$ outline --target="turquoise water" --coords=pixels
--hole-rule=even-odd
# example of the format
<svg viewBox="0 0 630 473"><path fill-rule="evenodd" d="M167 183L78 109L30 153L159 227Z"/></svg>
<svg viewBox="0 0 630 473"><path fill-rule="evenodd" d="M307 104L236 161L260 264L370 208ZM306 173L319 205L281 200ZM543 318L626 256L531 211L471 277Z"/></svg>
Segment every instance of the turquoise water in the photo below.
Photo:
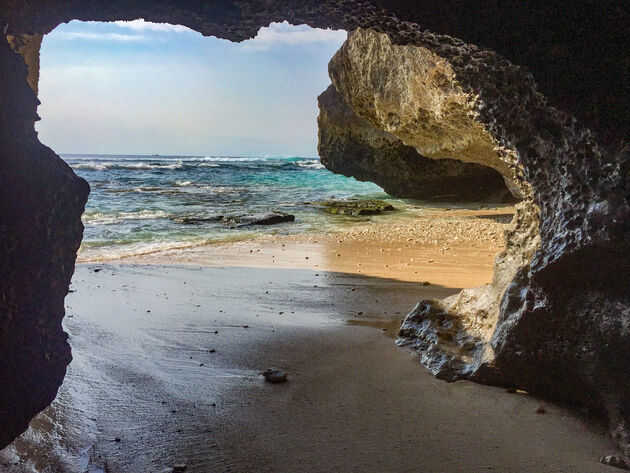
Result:
<svg viewBox="0 0 630 473"><path fill-rule="evenodd" d="M324 213L314 202L326 199L363 198L391 199L379 186L328 172L315 158L180 156L62 155L75 172L89 182L92 189L83 219L85 230L79 260L109 259L124 256L235 239L250 238L263 234L326 231L354 221L351 217L336 216ZM269 226L236 226L214 221L191 224L182 223L182 219L209 219L219 216L244 217L269 213L276 211L295 214L295 222Z"/></svg>

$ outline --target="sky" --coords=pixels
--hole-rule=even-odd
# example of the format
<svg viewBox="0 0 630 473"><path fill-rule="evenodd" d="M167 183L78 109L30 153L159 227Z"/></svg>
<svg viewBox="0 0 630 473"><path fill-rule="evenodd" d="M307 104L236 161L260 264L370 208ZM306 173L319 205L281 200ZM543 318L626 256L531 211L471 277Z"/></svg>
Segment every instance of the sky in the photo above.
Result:
<svg viewBox="0 0 630 473"><path fill-rule="evenodd" d="M40 56L39 109L41 120L35 125L41 141L59 153L259 156L317 156L317 97L330 83L327 71L327 63L346 38L346 32L275 23L260 29L255 38L238 43L203 36L183 26L151 23L136 20L128 22L99 23L74 21L61 25L44 37Z"/></svg>

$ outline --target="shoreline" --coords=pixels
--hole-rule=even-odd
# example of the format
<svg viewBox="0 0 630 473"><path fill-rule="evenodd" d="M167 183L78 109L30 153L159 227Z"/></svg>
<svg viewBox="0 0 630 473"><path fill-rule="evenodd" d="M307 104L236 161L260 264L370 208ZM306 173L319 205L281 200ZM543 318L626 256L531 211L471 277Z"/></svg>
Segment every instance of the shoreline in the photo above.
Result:
<svg viewBox="0 0 630 473"><path fill-rule="evenodd" d="M494 258L504 247L504 232L513 214L512 206L476 210L464 209L432 209L417 217L400 219L391 218L357 222L337 231L324 233L307 233L283 235L260 235L255 238L170 249L106 260L77 261L86 264L175 264L218 267L231 266L269 268L296 268L322 270L415 282L426 282L453 288L471 287L491 282Z"/></svg>

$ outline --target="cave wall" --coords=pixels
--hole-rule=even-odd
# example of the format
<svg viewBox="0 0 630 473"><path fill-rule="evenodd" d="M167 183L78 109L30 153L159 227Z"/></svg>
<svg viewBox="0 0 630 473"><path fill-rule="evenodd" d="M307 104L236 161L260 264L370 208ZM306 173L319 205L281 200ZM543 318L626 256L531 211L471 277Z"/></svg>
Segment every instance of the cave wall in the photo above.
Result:
<svg viewBox="0 0 630 473"><path fill-rule="evenodd" d="M26 428L29 420L51 402L62 380L71 357L66 335L61 328L61 320L64 315L64 297L67 293L83 229L80 218L89 190L87 183L81 179L50 149L39 143L33 127L38 102L34 91L27 81L28 71L23 59L10 48L6 40L0 39L0 196L0 420L0 446L6 445Z"/></svg>
<svg viewBox="0 0 630 473"><path fill-rule="evenodd" d="M508 238L510 246L500 257L514 274L498 272L494 279L510 280L490 299L468 292L444 303L424 300L409 316L401 333L440 366L448 379L464 377L492 383L516 385L555 398L592 406L608 414L613 434L628 459L628 423L630 419L629 308L629 150L630 120L628 10L626 2L533 2L472 4L453 0L415 2L299 0L295 2L228 0L190 2L131 0L34 0L29 2L7 0L0 5L0 318L0 337L0 448L25 429L28 421L54 398L71 354L60 322L82 230L80 218L89 189L54 152L39 142L33 128L38 101L29 83L28 54L23 56L9 47L9 38L45 34L62 22L76 19L100 21L143 18L152 21L183 24L206 34L233 40L247 39L274 20L346 29L367 28L386 34L393 49L410 45L423 48L425 56L441 63L477 128L501 152L495 168L516 185L524 201ZM359 114L376 127L394 135L405 145L426 151L412 133L401 133L379 114ZM351 100L360 80L348 81L340 76L332 82L356 113L360 107ZM477 337L471 318L492 311L491 329ZM459 343L458 336L472 335L472 344ZM375 103L379 94L372 94L364 104ZM450 337L455 345L439 345Z"/></svg>

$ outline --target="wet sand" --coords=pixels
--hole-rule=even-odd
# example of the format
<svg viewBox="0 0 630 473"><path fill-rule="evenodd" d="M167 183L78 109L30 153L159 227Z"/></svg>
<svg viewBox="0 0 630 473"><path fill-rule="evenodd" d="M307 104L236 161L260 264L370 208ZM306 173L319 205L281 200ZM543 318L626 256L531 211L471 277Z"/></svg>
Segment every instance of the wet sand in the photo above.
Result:
<svg viewBox="0 0 630 473"><path fill-rule="evenodd" d="M560 407L502 389L465 382L447 383L435 379L419 364L415 354L395 346L394 339L401 318L421 298L446 296L460 290L454 281L489 281L492 257L481 257L489 248L444 241L415 243L411 249L402 237L389 240L347 234L328 240L303 239L290 246L290 237L280 237L213 254L205 246L198 255L181 253L177 264L165 265L157 254L138 264L78 264L67 304L66 327L75 356L55 403L34 420L31 429L0 455L0 471L155 472L182 462L193 472L332 472L461 472L608 472L612 469L598 463L599 456L614 451L603 426L588 423ZM446 261L451 248L481 253L459 268L471 272L457 280ZM289 382L277 385L266 383L260 373L271 366L287 370ZM361 266L336 262L340 251L354 254ZM411 252L431 252L431 257L409 266ZM393 254L402 255L394 270L379 266ZM308 248L309 260L295 264ZM192 264L204 252L206 259ZM542 404L547 412L536 413Z"/></svg>

